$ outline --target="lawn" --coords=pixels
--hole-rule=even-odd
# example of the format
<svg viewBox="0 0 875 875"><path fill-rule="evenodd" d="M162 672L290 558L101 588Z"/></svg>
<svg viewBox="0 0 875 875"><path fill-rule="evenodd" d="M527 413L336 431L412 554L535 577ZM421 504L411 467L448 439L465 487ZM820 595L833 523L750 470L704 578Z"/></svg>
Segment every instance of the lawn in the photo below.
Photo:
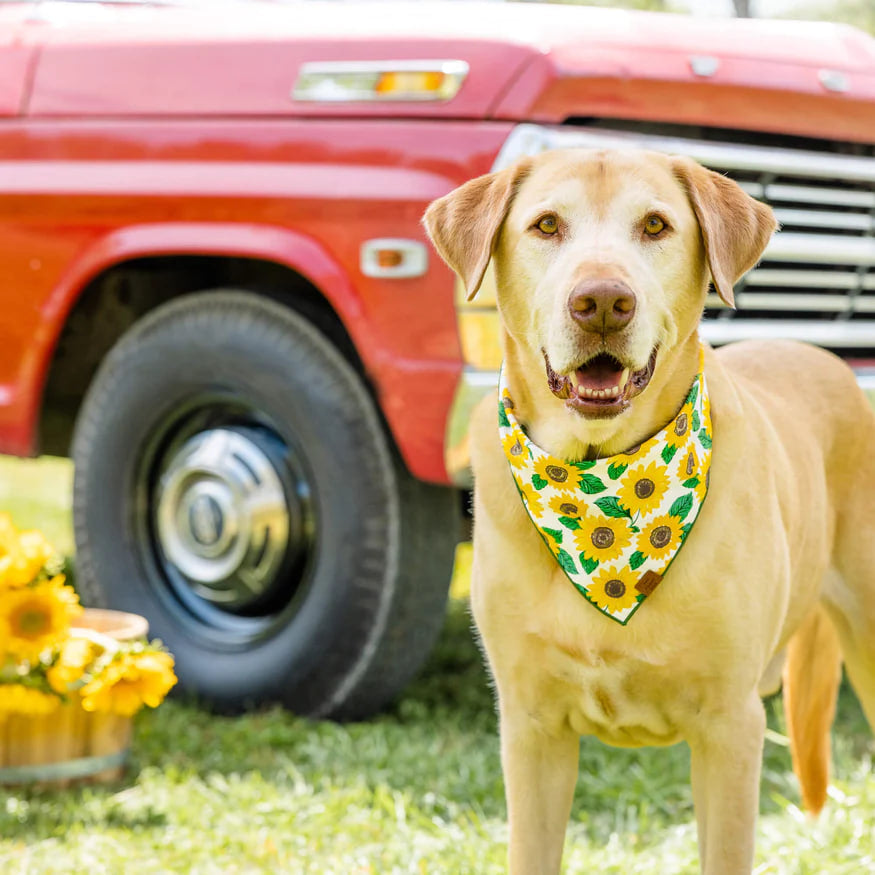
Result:
<svg viewBox="0 0 875 875"><path fill-rule="evenodd" d="M173 701L139 717L129 776L123 784L61 792L15 790L0 794L0 870L4 873L337 873L484 875L504 872L505 815L492 696L471 631L464 594L466 570L461 565L444 632L428 667L389 712L369 722L345 725L307 722L277 708L234 718L212 716L192 703ZM566 873L698 873L686 748L614 750L587 739L581 746L580 775L566 846ZM814 824L801 814L777 699L767 703L770 720L762 786L757 873L854 873L875 873L875 775L871 766L875 747L855 699L843 689L835 735L835 776L829 806ZM68 545L69 472L66 466L0 461L0 502L26 524L40 524Z"/></svg>

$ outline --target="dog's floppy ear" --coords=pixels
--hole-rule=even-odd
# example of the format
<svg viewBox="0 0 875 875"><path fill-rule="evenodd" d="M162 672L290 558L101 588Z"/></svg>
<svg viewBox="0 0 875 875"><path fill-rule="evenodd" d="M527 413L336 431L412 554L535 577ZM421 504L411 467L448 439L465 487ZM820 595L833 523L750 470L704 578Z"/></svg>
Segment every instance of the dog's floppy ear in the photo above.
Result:
<svg viewBox="0 0 875 875"><path fill-rule="evenodd" d="M442 258L461 278L466 288L469 301L476 295L491 257L502 224L518 187L528 170L528 162L524 161L504 170L475 178L430 204L422 220L431 241Z"/></svg>
<svg viewBox="0 0 875 875"><path fill-rule="evenodd" d="M737 183L686 158L677 157L671 160L674 174L686 190L700 227L713 283L721 299L731 307L735 307L733 289L736 282L757 263L777 226L772 210L743 191Z"/></svg>

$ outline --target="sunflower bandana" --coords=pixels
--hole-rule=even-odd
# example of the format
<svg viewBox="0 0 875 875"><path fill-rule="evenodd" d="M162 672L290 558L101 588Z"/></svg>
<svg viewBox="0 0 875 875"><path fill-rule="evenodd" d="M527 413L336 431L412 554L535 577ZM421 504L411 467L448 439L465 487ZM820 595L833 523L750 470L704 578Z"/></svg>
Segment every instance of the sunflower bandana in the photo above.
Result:
<svg viewBox="0 0 875 875"><path fill-rule="evenodd" d="M678 414L668 426L638 446L616 456L590 461L567 462L550 455L532 442L514 415L514 406L502 372L499 390L499 428L503 449L527 513L546 544L578 592L605 615L625 625L644 600L654 591L690 532L707 494L713 433L701 351L698 374Z"/></svg>

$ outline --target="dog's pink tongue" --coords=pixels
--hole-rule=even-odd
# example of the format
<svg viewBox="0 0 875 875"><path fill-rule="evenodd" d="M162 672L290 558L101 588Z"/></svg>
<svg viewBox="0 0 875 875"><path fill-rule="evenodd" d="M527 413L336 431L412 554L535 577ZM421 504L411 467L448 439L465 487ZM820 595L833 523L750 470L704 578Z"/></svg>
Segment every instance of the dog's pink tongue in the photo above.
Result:
<svg viewBox="0 0 875 875"><path fill-rule="evenodd" d="M599 355L582 368L577 369L576 374L578 386L593 391L611 390L615 387L622 388L621 381L625 382L624 375L628 376L621 364L611 357L606 355Z"/></svg>

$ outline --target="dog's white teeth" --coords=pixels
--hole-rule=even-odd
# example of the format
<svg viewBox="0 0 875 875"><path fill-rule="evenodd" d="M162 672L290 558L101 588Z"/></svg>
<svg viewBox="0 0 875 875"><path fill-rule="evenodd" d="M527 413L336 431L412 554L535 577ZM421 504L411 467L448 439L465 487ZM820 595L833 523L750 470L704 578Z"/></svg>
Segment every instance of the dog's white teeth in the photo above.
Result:
<svg viewBox="0 0 875 875"><path fill-rule="evenodd" d="M617 397L619 395L620 389L618 386L613 386L610 391L610 395L613 397Z"/></svg>
<svg viewBox="0 0 875 875"><path fill-rule="evenodd" d="M572 371L568 376L569 381L575 390L580 390L580 378L577 371Z"/></svg>
<svg viewBox="0 0 875 875"><path fill-rule="evenodd" d="M625 368L622 372L620 378L619 383L616 389L617 395L624 390L630 376L630 368Z"/></svg>

